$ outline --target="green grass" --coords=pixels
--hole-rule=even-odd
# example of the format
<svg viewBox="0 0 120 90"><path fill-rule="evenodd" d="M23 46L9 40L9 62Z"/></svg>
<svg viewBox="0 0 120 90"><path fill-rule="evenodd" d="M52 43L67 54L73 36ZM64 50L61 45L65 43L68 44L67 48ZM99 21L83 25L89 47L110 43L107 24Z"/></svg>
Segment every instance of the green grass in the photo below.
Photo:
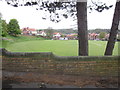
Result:
<svg viewBox="0 0 120 90"><path fill-rule="evenodd" d="M45 40L45 38L33 36L28 36L20 35L22 36L13 37L15 36L10 36L4 37L8 40L2 40L0 43L0 48L3 48L1 47L5 48L11 44L17 43L20 42L27 41L40 40Z"/></svg>
<svg viewBox="0 0 120 90"><path fill-rule="evenodd" d="M62 56L78 56L78 41L76 40L35 40L33 41L32 39L31 41L27 41L14 43L9 45L9 46L6 47L7 50L17 52L52 52L57 55ZM89 41L89 55L92 56L102 56L104 55L105 47L107 42L105 41ZM118 55L118 42L116 42L116 43L113 55Z"/></svg>
<svg viewBox="0 0 120 90"><path fill-rule="evenodd" d="M27 41L34 40L46 40L44 38L33 36L26 36L22 35L20 36L15 37L13 36L9 36L5 37L15 42Z"/></svg>

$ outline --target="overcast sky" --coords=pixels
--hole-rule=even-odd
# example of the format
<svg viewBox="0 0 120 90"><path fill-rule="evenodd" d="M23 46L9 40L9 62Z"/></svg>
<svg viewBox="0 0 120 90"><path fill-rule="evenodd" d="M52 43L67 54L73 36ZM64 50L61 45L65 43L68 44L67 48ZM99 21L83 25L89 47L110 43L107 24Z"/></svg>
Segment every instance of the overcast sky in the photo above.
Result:
<svg viewBox="0 0 120 90"><path fill-rule="evenodd" d="M6 2L0 1L0 11L2 14L2 18L6 20L8 24L9 20L14 18L18 20L20 27L20 28L27 27L39 29L44 29L50 27L54 28L55 29L69 28L73 28L76 27L75 25L74 27L75 23L72 18L68 19L62 19L62 21L58 23L55 23L48 20L43 20L42 17L43 16L45 15L43 11L39 11L34 7L17 7L17 8L7 5ZM110 8L112 9L106 10L105 10L101 13L95 11L91 11L93 12L91 13L90 14L88 10L88 29L97 29L95 28L109 29L111 28L112 20L113 17L115 5L116 0L98 0L101 1L106 2L108 6L109 5L113 4L114 6L114 7ZM90 0L88 0L88 4L90 4ZM96 0L95 0L93 1L98 1Z"/></svg>

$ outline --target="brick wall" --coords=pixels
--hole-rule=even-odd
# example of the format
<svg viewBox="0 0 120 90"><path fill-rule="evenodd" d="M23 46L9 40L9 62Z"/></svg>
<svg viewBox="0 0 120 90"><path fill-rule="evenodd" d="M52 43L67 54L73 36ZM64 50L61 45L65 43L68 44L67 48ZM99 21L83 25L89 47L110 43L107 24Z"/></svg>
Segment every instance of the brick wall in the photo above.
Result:
<svg viewBox="0 0 120 90"><path fill-rule="evenodd" d="M10 52L4 49L0 49L2 58L2 69L4 70L16 72L39 72L45 74L63 74L72 75L95 76L118 76L118 60L120 60L120 57L118 56L88 56L90 57L84 56L56 56L51 53L43 52L38 53L32 52L28 53L22 52Z"/></svg>

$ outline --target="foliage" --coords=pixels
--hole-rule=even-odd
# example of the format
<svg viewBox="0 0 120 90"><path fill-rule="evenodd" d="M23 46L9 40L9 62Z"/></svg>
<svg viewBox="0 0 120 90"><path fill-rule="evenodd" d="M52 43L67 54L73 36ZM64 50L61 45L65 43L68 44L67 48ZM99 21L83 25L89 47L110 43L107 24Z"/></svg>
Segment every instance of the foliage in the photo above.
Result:
<svg viewBox="0 0 120 90"><path fill-rule="evenodd" d="M0 38L2 35L2 21L0 19Z"/></svg>
<svg viewBox="0 0 120 90"><path fill-rule="evenodd" d="M11 44L18 43L19 42L23 42L37 40L47 40L45 38L33 36L26 36L20 35L16 37L8 35L5 37L5 40L2 40L2 44L4 45L0 46L1 47L3 47L4 48Z"/></svg>
<svg viewBox="0 0 120 90"><path fill-rule="evenodd" d="M89 32L87 33L95 33L99 34L101 32L110 33L110 29L92 29L87 31Z"/></svg>
<svg viewBox="0 0 120 90"><path fill-rule="evenodd" d="M97 2L93 2L93 0L91 0L91 1L93 5L90 5L89 7L92 12L93 9L99 12L101 12L106 9L107 10L109 10L112 6L113 8L113 5L107 6L106 3L101 2L98 0Z"/></svg>
<svg viewBox="0 0 120 90"><path fill-rule="evenodd" d="M14 36L18 36L16 35L21 34L21 31L17 20L15 19L11 19L8 25L8 34Z"/></svg>
<svg viewBox="0 0 120 90"><path fill-rule="evenodd" d="M53 29L55 33L56 32L64 34L77 33L78 31L79 30L67 29ZM46 29L45 28L45 30L46 30Z"/></svg>
<svg viewBox="0 0 120 90"><path fill-rule="evenodd" d="M105 38L106 33L104 32L100 32L99 37L101 39Z"/></svg>
<svg viewBox="0 0 120 90"><path fill-rule="evenodd" d="M37 5L39 7L35 9L38 10L43 10L50 13L50 17L49 15L51 21L56 22L60 22L61 20L61 16L65 17L63 18L73 17L75 21L76 19L76 14L77 16L76 7L76 2L74 0L66 1L63 2L58 0L59 1L53 0L44 0L46 1L38 0L37 1L35 0L36 1L28 0L24 1L24 0L20 2L20 0L6 0L7 4L13 6L13 7L26 6L33 6ZM91 0L92 4L87 7L92 11L93 10L97 10L95 11L101 12L105 10L106 8L106 10L110 9L113 5L107 6L106 3L100 2L94 2ZM48 18L45 17L41 17L45 20ZM59 14L58 10L64 11L62 12L60 12Z"/></svg>
<svg viewBox="0 0 120 90"><path fill-rule="evenodd" d="M7 28L7 24L5 20L2 20L2 36L5 37L7 36L8 32Z"/></svg>
<svg viewBox="0 0 120 90"><path fill-rule="evenodd" d="M2 34L2 18L1 20L2 17L0 12L0 37Z"/></svg>
<svg viewBox="0 0 120 90"><path fill-rule="evenodd" d="M48 38L52 39L53 37L54 30L50 27L44 31L46 32Z"/></svg>
<svg viewBox="0 0 120 90"><path fill-rule="evenodd" d="M65 37L64 33L63 35L62 33L61 37Z"/></svg>

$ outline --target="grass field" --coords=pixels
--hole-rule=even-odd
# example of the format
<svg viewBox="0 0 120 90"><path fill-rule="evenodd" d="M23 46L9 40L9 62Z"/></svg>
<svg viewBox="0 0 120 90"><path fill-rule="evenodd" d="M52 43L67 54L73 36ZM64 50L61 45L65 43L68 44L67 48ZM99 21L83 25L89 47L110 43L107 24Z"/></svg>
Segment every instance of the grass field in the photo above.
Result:
<svg viewBox="0 0 120 90"><path fill-rule="evenodd" d="M4 37L8 40L2 40L2 42L0 42L0 48L3 48L1 47L5 48L11 44L17 43L25 41L29 41L40 40L47 40L44 38L33 36L26 36L22 35L17 37L11 36Z"/></svg>
<svg viewBox="0 0 120 90"><path fill-rule="evenodd" d="M78 56L78 41L76 40L32 40L34 41L30 40L32 41L27 41L14 43L7 46L6 49L10 51L19 52L52 52L56 55L63 56ZM102 56L104 55L105 47L107 42L105 41L89 41L89 55L92 56ZM118 55L118 42L116 42L116 43L113 55Z"/></svg>

